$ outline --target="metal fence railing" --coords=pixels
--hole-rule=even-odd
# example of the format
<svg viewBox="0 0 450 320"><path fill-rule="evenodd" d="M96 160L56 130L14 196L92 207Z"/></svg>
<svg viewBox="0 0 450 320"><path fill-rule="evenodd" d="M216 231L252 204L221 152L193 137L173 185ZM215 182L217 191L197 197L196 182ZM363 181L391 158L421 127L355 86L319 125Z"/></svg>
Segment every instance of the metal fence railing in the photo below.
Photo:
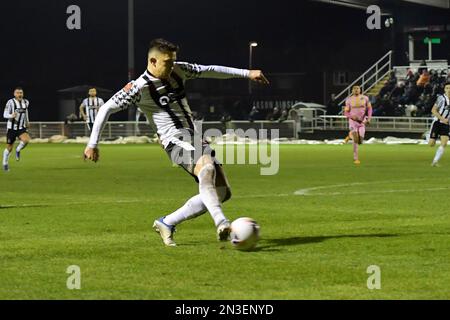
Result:
<svg viewBox="0 0 450 320"><path fill-rule="evenodd" d="M336 95L335 100L339 101L339 105L343 104L348 96L350 96L353 85L359 85L361 88L363 94L369 91L373 87L382 79L389 74L392 69L392 55L393 51L389 51L369 68L359 77L338 94Z"/></svg>
<svg viewBox="0 0 450 320"><path fill-rule="evenodd" d="M430 128L433 118L429 117L387 117L381 116L379 117L372 117L370 125L367 127L367 131L401 132L410 132L417 133L426 132ZM323 130L348 130L348 121L346 117L342 116L322 116L323 120Z"/></svg>
<svg viewBox="0 0 450 320"><path fill-rule="evenodd" d="M307 132L333 130L348 130L348 120L343 116L334 116L320 115L314 122L314 127L302 126L303 118L301 117L295 120L287 120L282 122L274 121L231 121L227 122L211 121L197 122L197 126L200 127L203 133L207 130L212 129L218 130L222 134L233 132L237 129L244 130L244 135L248 129L266 129L270 138L270 129L277 129L279 138L298 138L300 132ZM372 117L371 124L367 127L367 131L390 132L403 132L420 133L428 131L434 118L428 117ZM84 122L75 122L67 124L63 122L32 122L29 131L32 138L39 138L44 139L57 135L61 135L70 138L89 136L89 130L87 126ZM145 122L138 122L130 121L120 122L112 121L107 123L103 131L102 136L102 140L113 140L120 137L141 136L146 136L153 137L156 132L154 128Z"/></svg>
<svg viewBox="0 0 450 320"><path fill-rule="evenodd" d="M217 129L223 134L227 133L227 130L234 130L239 129L246 131L249 129L268 129L270 134L270 129L278 129L279 137L290 138L296 137L297 129L295 120L287 120L282 122L270 121L231 121L227 122L211 121L198 122L196 126L201 127L203 132L209 129ZM61 135L70 138L89 136L89 130L87 126L84 122L74 122L70 123L58 122L31 122L29 130L30 134L33 138L40 138L42 139L49 138L55 135ZM140 122L128 121L122 122L111 121L106 124L102 134L102 139L108 140L117 139L118 137L137 136L148 136L152 137L157 131L146 122Z"/></svg>
<svg viewBox="0 0 450 320"><path fill-rule="evenodd" d="M70 123L58 122L31 122L28 130L33 138L49 138L55 135L62 135L71 138L89 136L89 130L85 122L74 122ZM154 135L155 131L147 123L143 122L138 123L130 121L131 122L108 122L105 127L102 134L102 139L114 139L118 137L143 135L150 136Z"/></svg>

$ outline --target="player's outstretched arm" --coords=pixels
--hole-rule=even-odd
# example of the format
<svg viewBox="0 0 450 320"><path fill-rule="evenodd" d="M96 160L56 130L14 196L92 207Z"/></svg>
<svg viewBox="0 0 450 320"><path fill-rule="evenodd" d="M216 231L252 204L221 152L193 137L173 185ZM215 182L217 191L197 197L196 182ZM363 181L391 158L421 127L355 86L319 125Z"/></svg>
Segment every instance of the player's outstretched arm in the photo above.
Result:
<svg viewBox="0 0 450 320"><path fill-rule="evenodd" d="M268 84L269 82L262 72L261 70L253 70L241 69L223 66L215 65L202 65L190 63L182 62L177 62L176 65L182 72L186 80L198 78L228 79L235 78L249 78L250 80L258 82L264 84Z"/></svg>
<svg viewBox="0 0 450 320"><path fill-rule="evenodd" d="M256 82L266 85L270 83L261 70L249 70L249 79Z"/></svg>
<svg viewBox="0 0 450 320"><path fill-rule="evenodd" d="M144 79L140 78L129 83L104 104L100 108L94 123L88 144L84 152L84 158L95 162L99 160L99 154L98 143L104 127L111 114L118 112L127 108L132 104L140 100L140 91L146 82Z"/></svg>
<svg viewBox="0 0 450 320"><path fill-rule="evenodd" d="M84 151L84 160L91 160L95 162L99 161L99 153L98 144L101 133L109 118L111 114L123 110L111 99L100 108L94 123L88 144Z"/></svg>

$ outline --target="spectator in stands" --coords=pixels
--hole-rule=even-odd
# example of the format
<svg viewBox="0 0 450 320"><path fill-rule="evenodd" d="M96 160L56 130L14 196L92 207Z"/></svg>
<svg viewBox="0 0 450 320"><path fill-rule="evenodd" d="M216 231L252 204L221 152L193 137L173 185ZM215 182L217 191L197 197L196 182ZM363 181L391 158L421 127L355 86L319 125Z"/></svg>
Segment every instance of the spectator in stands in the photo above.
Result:
<svg viewBox="0 0 450 320"><path fill-rule="evenodd" d="M281 114L278 120L279 122L283 122L283 121L287 120L288 116L288 109L287 107L283 107L281 113Z"/></svg>
<svg viewBox="0 0 450 320"><path fill-rule="evenodd" d="M266 117L266 120L271 121L275 121L279 119L281 115L281 111L280 111L279 107L275 107L270 111L269 112Z"/></svg>
<svg viewBox="0 0 450 320"><path fill-rule="evenodd" d="M420 75L419 80L418 78L416 85L420 88L424 88L429 82L430 84L430 74L427 70L423 70L423 71Z"/></svg>
<svg viewBox="0 0 450 320"><path fill-rule="evenodd" d="M407 86L402 97L400 98L399 103L402 104L409 104L416 100L416 99L418 95L417 88L414 82L412 81L410 81Z"/></svg>
<svg viewBox="0 0 450 320"><path fill-rule="evenodd" d="M414 77L415 77L414 72L410 69L408 69L407 74L405 80L405 81L409 83L411 81L413 81Z"/></svg>
<svg viewBox="0 0 450 320"><path fill-rule="evenodd" d="M423 72L424 71L428 70L427 69L426 65L427 66L425 59L424 61L423 59L418 69L418 73L420 76Z"/></svg>
<svg viewBox="0 0 450 320"><path fill-rule="evenodd" d="M430 114L431 107L436 99L437 95L443 93L443 87L446 81L450 80L450 75L447 70L438 71L436 70L428 70L424 60L418 72L413 72L413 70L409 69L405 78L398 82L396 77L391 74L390 78L372 103L374 107L374 115L380 116L397 115L426 116Z"/></svg>
<svg viewBox="0 0 450 320"><path fill-rule="evenodd" d="M250 122L252 122L256 120L258 120L259 116L259 111L257 107L255 106L253 106L250 112L248 117Z"/></svg>
<svg viewBox="0 0 450 320"><path fill-rule="evenodd" d="M400 101L405 92L405 83L403 82L398 82L400 83L396 84L394 88L391 92L391 98L395 103L400 104Z"/></svg>
<svg viewBox="0 0 450 320"><path fill-rule="evenodd" d="M332 94L331 96L331 100L328 102L327 107L327 114L330 115L335 115L339 114L342 110L342 109L339 105L337 100L335 98L335 94Z"/></svg>
<svg viewBox="0 0 450 320"><path fill-rule="evenodd" d="M385 94L389 94L395 87L397 83L397 78L395 74L395 70L390 73L389 79L388 80L380 91L379 94L380 96L384 96Z"/></svg>
<svg viewBox="0 0 450 320"><path fill-rule="evenodd" d="M227 124L226 123L231 121L232 120L231 117L228 112L224 111L226 112L223 112L223 114L220 120L223 124Z"/></svg>

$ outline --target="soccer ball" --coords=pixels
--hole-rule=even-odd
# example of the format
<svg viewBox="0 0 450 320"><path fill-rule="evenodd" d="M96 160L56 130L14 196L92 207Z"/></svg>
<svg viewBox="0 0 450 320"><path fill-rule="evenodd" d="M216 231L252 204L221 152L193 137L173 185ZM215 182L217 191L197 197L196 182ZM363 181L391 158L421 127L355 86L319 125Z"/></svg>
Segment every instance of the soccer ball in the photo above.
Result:
<svg viewBox="0 0 450 320"><path fill-rule="evenodd" d="M249 251L255 248L260 236L260 227L254 219L246 217L242 217L235 220L231 223L231 233L230 235L231 239L231 243L236 249L245 251Z"/></svg>

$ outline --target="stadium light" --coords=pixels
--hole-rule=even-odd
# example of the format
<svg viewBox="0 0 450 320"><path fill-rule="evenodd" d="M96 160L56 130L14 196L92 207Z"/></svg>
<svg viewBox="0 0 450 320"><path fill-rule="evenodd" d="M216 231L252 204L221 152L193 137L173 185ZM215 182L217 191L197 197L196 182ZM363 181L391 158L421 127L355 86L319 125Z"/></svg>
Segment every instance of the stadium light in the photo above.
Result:
<svg viewBox="0 0 450 320"><path fill-rule="evenodd" d="M253 48L258 46L258 43L254 41L250 41L252 42L249 42L249 70L253 69L252 68L252 60ZM252 84L250 80L249 79L248 91L250 95L252 92Z"/></svg>

